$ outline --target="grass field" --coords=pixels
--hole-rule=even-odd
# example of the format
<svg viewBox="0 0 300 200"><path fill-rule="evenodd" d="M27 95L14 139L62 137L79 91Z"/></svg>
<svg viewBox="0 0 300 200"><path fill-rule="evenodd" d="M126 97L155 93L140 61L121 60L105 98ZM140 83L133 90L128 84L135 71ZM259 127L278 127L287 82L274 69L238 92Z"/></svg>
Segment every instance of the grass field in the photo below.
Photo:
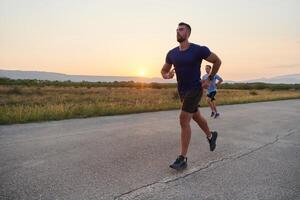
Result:
<svg viewBox="0 0 300 200"><path fill-rule="evenodd" d="M159 89L151 88L106 87L88 87L66 86L62 87L52 86L45 86L41 87L35 86L26 86L0 85L0 124L9 124L51 120L56 120L72 118L76 118L133 113L174 109L180 108L180 103L176 88L163 88ZM277 91L267 90L244 90L220 89L217 95L217 105L244 103L276 100L300 98L300 90L289 90ZM202 97L201 106L207 106L206 103Z"/></svg>

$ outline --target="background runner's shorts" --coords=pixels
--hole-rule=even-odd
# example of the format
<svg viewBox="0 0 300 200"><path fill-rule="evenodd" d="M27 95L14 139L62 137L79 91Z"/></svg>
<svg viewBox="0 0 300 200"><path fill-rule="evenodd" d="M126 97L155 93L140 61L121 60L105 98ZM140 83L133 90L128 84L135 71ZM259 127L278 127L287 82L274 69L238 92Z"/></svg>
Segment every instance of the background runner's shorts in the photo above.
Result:
<svg viewBox="0 0 300 200"><path fill-rule="evenodd" d="M181 96L182 106L182 110L189 113L194 113L198 111L199 102L200 102L202 95L203 91L202 87L201 89L191 90L187 92L186 93L182 98Z"/></svg>
<svg viewBox="0 0 300 200"><path fill-rule="evenodd" d="M211 101L215 100L216 91L215 91L208 93L207 96L208 97L212 100Z"/></svg>

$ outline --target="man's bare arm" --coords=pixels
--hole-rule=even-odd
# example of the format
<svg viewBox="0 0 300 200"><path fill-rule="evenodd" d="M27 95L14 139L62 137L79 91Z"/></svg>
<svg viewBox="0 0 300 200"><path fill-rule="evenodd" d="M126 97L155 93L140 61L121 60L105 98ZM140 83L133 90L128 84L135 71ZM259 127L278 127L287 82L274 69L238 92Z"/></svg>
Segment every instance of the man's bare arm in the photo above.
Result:
<svg viewBox="0 0 300 200"><path fill-rule="evenodd" d="M221 61L220 59L215 53L211 52L211 55L207 58L205 60L211 63L213 63L212 69L210 73L211 77L214 77L217 73L220 67L222 62Z"/></svg>
<svg viewBox="0 0 300 200"><path fill-rule="evenodd" d="M167 63L166 62L163 66L163 68L161 70L162 77L165 79L168 79L173 78L174 74L175 73L171 71L171 74L170 72L172 65Z"/></svg>
<svg viewBox="0 0 300 200"><path fill-rule="evenodd" d="M221 76L217 83L218 86L221 85L222 81L223 83L223 78L222 80Z"/></svg>

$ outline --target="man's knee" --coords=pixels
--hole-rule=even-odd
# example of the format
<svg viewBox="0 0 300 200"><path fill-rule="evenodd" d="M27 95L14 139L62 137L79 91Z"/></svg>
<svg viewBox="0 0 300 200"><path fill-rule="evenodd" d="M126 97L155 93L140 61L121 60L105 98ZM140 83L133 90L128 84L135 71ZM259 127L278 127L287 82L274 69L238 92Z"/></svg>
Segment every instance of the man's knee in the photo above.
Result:
<svg viewBox="0 0 300 200"><path fill-rule="evenodd" d="M197 116L195 115L193 115L192 119L195 121L197 121Z"/></svg>
<svg viewBox="0 0 300 200"><path fill-rule="evenodd" d="M199 119L200 112L198 110L197 112L193 114L192 118L195 122L196 121Z"/></svg>
<svg viewBox="0 0 300 200"><path fill-rule="evenodd" d="M189 113L183 112L181 112L179 119L180 117L180 123L181 127L185 128L183 127L188 127L190 122L191 117Z"/></svg>

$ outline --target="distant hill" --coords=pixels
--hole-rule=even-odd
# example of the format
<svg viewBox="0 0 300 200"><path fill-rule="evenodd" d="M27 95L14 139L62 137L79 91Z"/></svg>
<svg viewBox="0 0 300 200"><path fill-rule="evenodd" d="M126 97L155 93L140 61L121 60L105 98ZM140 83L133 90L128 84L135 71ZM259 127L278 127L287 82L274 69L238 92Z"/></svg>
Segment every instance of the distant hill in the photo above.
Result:
<svg viewBox="0 0 300 200"><path fill-rule="evenodd" d="M300 84L300 74L291 74L287 75L283 75L270 78L265 78L250 80L246 81L242 81L245 82L249 83L258 82L270 83L279 84L281 83L286 84Z"/></svg>
<svg viewBox="0 0 300 200"><path fill-rule="evenodd" d="M119 81L117 82L126 81L142 82L149 83L153 82L162 83L175 83L176 81L175 79L167 80L165 80L161 78L151 78L139 77L107 76L100 76L70 75L59 73L50 72L34 71L30 71L8 70L1 70L0 68L0 77L4 77L12 79L35 79L40 80L61 81L67 81L69 80L73 82L79 82L83 81L94 82L110 82Z"/></svg>
<svg viewBox="0 0 300 200"><path fill-rule="evenodd" d="M140 77L106 76L91 76L75 75L71 75L60 73L49 72L35 71L30 71L8 70L0 70L0 77L4 77L12 79L32 79L45 80L56 81L54 80L61 81L67 81L69 80L73 82L79 82L83 81L94 82L102 82L127 81L142 82L149 83L153 82L160 83L175 83L176 81L175 79L167 80L160 78L148 78ZM278 76L270 78L265 78L243 81L238 81L226 80L223 82L230 83L244 82L249 83L258 82L271 83L296 84L296 83L300 84L300 74L292 74L286 75Z"/></svg>

